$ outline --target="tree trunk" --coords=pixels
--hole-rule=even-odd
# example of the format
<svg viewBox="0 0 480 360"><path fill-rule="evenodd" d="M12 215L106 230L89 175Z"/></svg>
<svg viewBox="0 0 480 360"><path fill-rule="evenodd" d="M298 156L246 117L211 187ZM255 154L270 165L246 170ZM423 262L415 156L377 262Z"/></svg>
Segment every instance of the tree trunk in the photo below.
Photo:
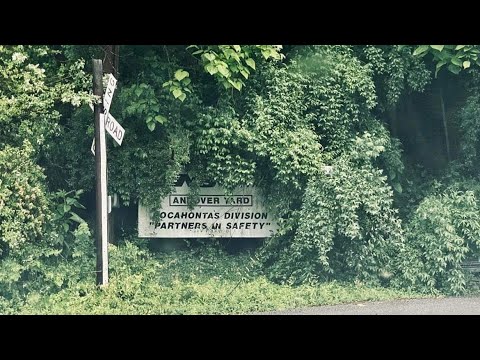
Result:
<svg viewBox="0 0 480 360"><path fill-rule="evenodd" d="M442 117L444 130L446 146L446 149L448 162L452 161L451 160L450 148L449 137L447 122L446 115L444 100L443 91L441 85L439 89L440 91L440 101L442 113Z"/></svg>
<svg viewBox="0 0 480 360"><path fill-rule="evenodd" d="M390 126L391 136L394 137L398 137L397 134L397 125L398 119L397 114L397 110L396 105L388 110L390 122Z"/></svg>

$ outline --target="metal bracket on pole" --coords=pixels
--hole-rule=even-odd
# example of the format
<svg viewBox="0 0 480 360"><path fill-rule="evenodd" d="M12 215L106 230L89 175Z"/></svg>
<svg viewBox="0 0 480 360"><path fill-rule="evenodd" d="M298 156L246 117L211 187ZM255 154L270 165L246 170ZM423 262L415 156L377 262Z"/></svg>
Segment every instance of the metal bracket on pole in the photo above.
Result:
<svg viewBox="0 0 480 360"><path fill-rule="evenodd" d="M112 196L108 195L107 208L107 209L109 215L112 211Z"/></svg>

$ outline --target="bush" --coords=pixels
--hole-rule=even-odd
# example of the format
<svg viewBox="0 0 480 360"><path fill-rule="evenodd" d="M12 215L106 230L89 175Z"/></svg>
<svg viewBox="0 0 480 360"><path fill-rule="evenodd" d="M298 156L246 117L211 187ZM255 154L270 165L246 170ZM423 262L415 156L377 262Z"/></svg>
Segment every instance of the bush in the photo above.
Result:
<svg viewBox="0 0 480 360"><path fill-rule="evenodd" d="M334 277L338 279L357 279L375 283L390 278L395 271L393 260L404 239L400 221L393 206L393 192L381 170L375 168L370 160L377 157L384 149L383 143L368 134L357 138L351 152L346 156L340 157L334 164L329 174L321 174L310 181L304 196L303 206L299 216L299 225L293 240L287 241L280 253L271 255L271 246L279 246L275 239L267 245L264 251L268 263L275 262L270 268L270 275L275 279L292 283L301 283ZM277 261L270 261L275 257Z"/></svg>
<svg viewBox="0 0 480 360"><path fill-rule="evenodd" d="M6 146L0 153L0 259L1 263L0 274L0 306L5 303L20 304L30 292L35 291L45 294L73 284L83 277L79 275L85 270L84 263L89 261L94 253L88 226L71 208L82 207L78 200L80 190L73 194L62 191L50 194L46 192L43 171L32 159L33 149L27 140L21 148ZM94 261L90 270L94 269Z"/></svg>
<svg viewBox="0 0 480 360"><path fill-rule="evenodd" d="M466 281L465 274L461 267L462 262L469 256L478 256L480 245L480 215L477 200L473 191L459 191L447 190L441 194L428 196L420 203L407 227L407 246L404 253L398 258L402 260L403 276L401 286L406 286L430 293L442 292L450 294L462 294L466 289Z"/></svg>
<svg viewBox="0 0 480 360"><path fill-rule="evenodd" d="M389 289L375 288L359 284L348 284L333 282L316 286L306 285L295 287L274 284L258 273L255 264L248 253L232 256L213 246L206 246L198 249L155 254L146 249L146 243L135 238L115 246L110 244L110 279L108 287L96 287L93 278L84 279L62 290L43 295L38 292L32 292L27 296L25 304L12 311L7 301L3 304L5 311L26 314L236 314L283 309L303 306L335 304L359 301L412 297L419 296L417 294Z"/></svg>
<svg viewBox="0 0 480 360"><path fill-rule="evenodd" d="M32 161L33 147L26 140L21 148L6 146L0 153L0 257L18 249L26 242L38 240L51 216L44 184L45 177L41 168Z"/></svg>
<svg viewBox="0 0 480 360"><path fill-rule="evenodd" d="M49 242L47 237L42 241L23 246L14 253L2 259L2 266L0 270L0 311L2 304L9 304L10 309L17 310L32 296L48 296L63 289L74 288L83 282L95 283L95 249L87 223L82 222L73 232L73 244L70 248L71 254L68 258L64 252L62 255L62 246Z"/></svg>

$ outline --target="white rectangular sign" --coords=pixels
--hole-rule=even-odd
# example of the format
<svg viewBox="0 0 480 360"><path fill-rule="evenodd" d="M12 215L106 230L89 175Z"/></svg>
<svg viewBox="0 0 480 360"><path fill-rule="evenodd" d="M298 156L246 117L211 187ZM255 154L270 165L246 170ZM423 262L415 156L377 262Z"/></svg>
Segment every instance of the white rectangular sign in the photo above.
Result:
<svg viewBox="0 0 480 360"><path fill-rule="evenodd" d="M125 131L124 129L116 120L111 114L108 114L106 119L105 121L105 117L102 113L101 115L101 119L104 119L105 128L112 138L120 145L121 145L124 137ZM95 152L95 139L93 139L91 150L94 155Z"/></svg>
<svg viewBox="0 0 480 360"><path fill-rule="evenodd" d="M103 101L104 109L104 114L108 114L109 112L113 97L113 96L116 86L117 81L113 74L110 74L108 78L107 87L105 92Z"/></svg>
<svg viewBox="0 0 480 360"><path fill-rule="evenodd" d="M191 210L187 206L190 198L188 186L184 182L183 186L175 188L175 193L170 195L163 199L160 214L160 220L156 222L152 220L151 215L147 208L139 204L138 215L138 237L157 238L210 238L214 237L227 238L264 238L272 236L278 228L269 211L265 209L262 198L256 189L251 187L235 189L233 196L225 196L223 188L217 187L205 187L200 189L200 203Z"/></svg>
<svg viewBox="0 0 480 360"><path fill-rule="evenodd" d="M108 114L105 120L105 129L120 146L122 143L125 132L124 128L123 128L111 114Z"/></svg>
<svg viewBox="0 0 480 360"><path fill-rule="evenodd" d="M107 87L104 96L103 102L104 108L104 113L105 129L114 140L120 145L121 145L125 134L125 130L118 122L109 112L114 92L116 88L117 80L111 73L108 78ZM93 139L91 147L91 151L95 156L95 139ZM90 103L90 108L94 111L93 105Z"/></svg>

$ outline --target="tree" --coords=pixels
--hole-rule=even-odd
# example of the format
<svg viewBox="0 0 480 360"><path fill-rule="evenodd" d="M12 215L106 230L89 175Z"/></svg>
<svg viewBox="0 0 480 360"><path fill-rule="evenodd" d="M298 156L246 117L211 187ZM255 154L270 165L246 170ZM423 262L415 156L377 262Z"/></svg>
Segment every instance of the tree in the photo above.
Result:
<svg viewBox="0 0 480 360"><path fill-rule="evenodd" d="M40 279L49 278L43 265L48 262L55 262L62 258L68 258L72 255L67 248L72 245L76 225L84 221L71 211L73 207L82 206L77 202L79 192L72 196L70 192L63 192L48 188L42 162L54 143L63 132L66 117L71 113L73 108L93 100L87 90L91 82L84 71L84 62L80 59L69 62L62 47L48 46L0 46L0 260L2 267L0 274L0 296L13 298L28 291L31 285L42 286ZM16 286L18 280L22 280L22 286ZM85 223L84 232L89 230Z"/></svg>
<svg viewBox="0 0 480 360"><path fill-rule="evenodd" d="M433 62L435 65L435 78L437 78L439 71L445 66L447 66L448 71L454 74L459 74L464 69L468 69L473 64L480 65L480 60L479 56L480 52L480 47L477 45L420 45L414 50L413 55L416 56L423 57L429 54L433 56ZM449 161L451 160L450 141L447 121L445 107L444 95L442 90L442 86L440 86L440 92L439 96L442 113L443 124L447 156Z"/></svg>

